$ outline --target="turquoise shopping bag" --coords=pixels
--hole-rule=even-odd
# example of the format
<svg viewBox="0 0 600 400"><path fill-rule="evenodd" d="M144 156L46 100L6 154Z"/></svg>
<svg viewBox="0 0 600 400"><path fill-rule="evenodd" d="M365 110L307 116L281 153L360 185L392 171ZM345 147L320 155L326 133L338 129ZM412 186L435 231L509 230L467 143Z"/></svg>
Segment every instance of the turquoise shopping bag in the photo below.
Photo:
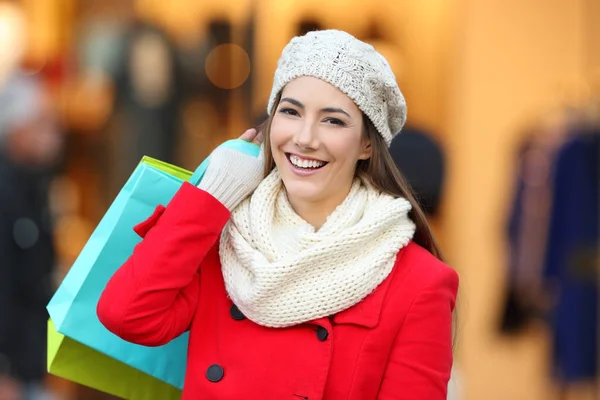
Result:
<svg viewBox="0 0 600 400"><path fill-rule="evenodd" d="M152 348L129 343L111 333L101 324L96 315L96 307L100 296L109 279L132 253L135 246L141 239L133 232L133 227L148 218L159 204L166 205L185 180L197 185L211 160L209 156L194 173L185 170L148 157L144 157L115 199L94 231L47 307L50 317L59 333L86 346L177 388L182 389L185 371L188 334L184 334L166 345ZM255 156L259 155L260 147L240 140L232 140L221 145Z"/></svg>

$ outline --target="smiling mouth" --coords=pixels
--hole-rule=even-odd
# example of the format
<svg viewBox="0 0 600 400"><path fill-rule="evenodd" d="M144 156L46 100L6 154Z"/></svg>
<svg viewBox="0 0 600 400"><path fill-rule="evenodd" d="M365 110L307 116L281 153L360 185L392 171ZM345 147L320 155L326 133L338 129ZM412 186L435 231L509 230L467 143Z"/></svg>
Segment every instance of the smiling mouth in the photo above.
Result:
<svg viewBox="0 0 600 400"><path fill-rule="evenodd" d="M286 153L286 156L293 167L303 170L309 171L321 169L323 167L329 163L324 161L314 160L310 160L304 159L294 154Z"/></svg>

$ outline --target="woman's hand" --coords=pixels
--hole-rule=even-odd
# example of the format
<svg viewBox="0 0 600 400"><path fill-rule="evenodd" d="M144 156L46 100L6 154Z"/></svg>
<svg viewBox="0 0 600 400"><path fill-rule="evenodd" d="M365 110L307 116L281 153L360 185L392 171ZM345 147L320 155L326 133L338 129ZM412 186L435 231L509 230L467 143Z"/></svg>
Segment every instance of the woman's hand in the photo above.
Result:
<svg viewBox="0 0 600 400"><path fill-rule="evenodd" d="M253 192L260 183L264 177L264 160L262 152L258 158L238 151L233 149L222 147L217 147L210 156L210 161L207 169L198 187L212 195L231 211L243 200ZM249 129L241 135L239 139L259 145L263 143L263 135L255 129Z"/></svg>

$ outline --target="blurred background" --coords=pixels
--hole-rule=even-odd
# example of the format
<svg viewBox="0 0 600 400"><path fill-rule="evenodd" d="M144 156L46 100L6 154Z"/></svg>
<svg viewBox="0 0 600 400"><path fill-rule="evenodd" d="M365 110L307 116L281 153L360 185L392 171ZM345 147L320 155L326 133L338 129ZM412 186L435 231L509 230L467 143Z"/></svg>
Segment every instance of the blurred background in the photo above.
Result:
<svg viewBox="0 0 600 400"><path fill-rule="evenodd" d="M453 399L494 400L600 399L598 376L598 197L600 162L600 0L509 0L498 2L479 0L329 0L170 0L0 0L0 233L0 331L10 332L0 352L0 400L15 398L19 385L10 375L22 378L32 399L109 399L105 395L44 374L45 303L73 262L108 206L144 154L193 170L215 146L263 120L276 63L283 46L295 35L322 28L342 29L372 44L389 59L409 105L408 127L393 143L391 152L424 203L448 263L461 274L455 370L452 385ZM26 307L11 316L7 294L19 285ZM9 337L15 325L32 334L28 341ZM10 258L18 252L27 258Z"/></svg>

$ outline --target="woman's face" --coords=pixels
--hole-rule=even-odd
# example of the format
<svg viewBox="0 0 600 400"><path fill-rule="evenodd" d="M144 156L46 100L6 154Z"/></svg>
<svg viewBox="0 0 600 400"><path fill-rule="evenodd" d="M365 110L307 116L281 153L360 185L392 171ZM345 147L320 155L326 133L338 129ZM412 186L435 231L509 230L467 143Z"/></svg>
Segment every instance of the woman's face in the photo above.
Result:
<svg viewBox="0 0 600 400"><path fill-rule="evenodd" d="M326 207L329 203L334 207L342 202L350 190L358 161L368 159L371 154L371 147L363 134L363 114L351 99L332 85L313 77L300 77L287 84L282 92L281 99L274 113L269 137L273 158L278 168L291 203L320 203Z"/></svg>

